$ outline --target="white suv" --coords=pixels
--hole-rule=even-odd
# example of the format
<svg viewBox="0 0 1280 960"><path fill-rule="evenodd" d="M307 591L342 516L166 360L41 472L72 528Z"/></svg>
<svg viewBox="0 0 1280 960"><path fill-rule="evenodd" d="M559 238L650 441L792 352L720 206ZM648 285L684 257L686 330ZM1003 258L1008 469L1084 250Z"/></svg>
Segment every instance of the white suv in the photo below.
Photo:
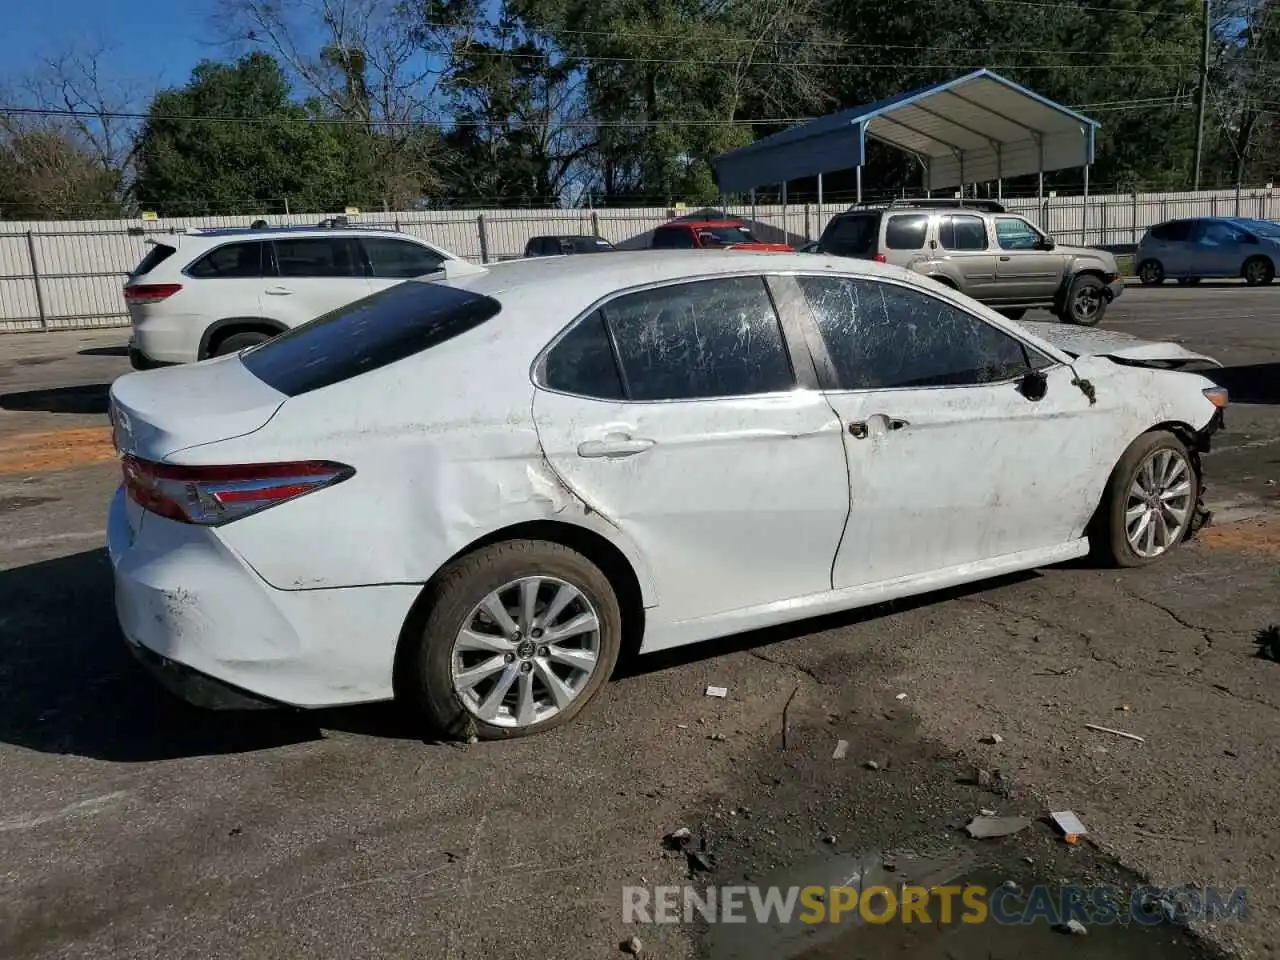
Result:
<svg viewBox="0 0 1280 960"><path fill-rule="evenodd" d="M324 227L191 230L148 242L154 244L127 280L123 290L133 329L129 358L136 369L193 362L237 352L338 308L408 279L436 272L446 260L459 260L454 254L405 234L377 228Z"/></svg>

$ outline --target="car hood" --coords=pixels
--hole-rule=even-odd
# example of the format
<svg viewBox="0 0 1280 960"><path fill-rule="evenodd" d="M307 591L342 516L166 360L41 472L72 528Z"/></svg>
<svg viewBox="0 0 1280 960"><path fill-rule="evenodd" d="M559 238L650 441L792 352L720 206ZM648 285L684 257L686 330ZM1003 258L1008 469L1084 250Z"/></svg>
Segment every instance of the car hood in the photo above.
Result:
<svg viewBox="0 0 1280 960"><path fill-rule="evenodd" d="M1115 267L1116 263L1114 255L1106 250L1099 248L1058 244L1054 248L1054 252L1073 257L1087 257L1100 260Z"/></svg>
<svg viewBox="0 0 1280 960"><path fill-rule="evenodd" d="M1175 369L1199 363L1221 367L1222 363L1212 358L1189 350L1177 343L1144 340L1119 331L1085 328L1053 322L1026 322L1020 324L1035 336L1055 346L1073 357L1088 356L1106 357L1124 363Z"/></svg>

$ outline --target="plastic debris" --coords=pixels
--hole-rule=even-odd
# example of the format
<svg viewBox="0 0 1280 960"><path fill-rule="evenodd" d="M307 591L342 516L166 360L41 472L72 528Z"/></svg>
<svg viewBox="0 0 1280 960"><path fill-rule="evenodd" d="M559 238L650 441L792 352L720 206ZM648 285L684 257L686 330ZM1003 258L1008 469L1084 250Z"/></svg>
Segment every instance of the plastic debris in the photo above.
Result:
<svg viewBox="0 0 1280 960"><path fill-rule="evenodd" d="M1050 818L1062 833L1065 841L1070 844L1076 844L1080 837L1087 835L1087 829L1080 819L1072 811L1050 812Z"/></svg>
<svg viewBox="0 0 1280 960"><path fill-rule="evenodd" d="M880 765L876 761L872 760L867 760L864 765L866 769L873 771L877 771L880 769Z"/></svg>
<svg viewBox="0 0 1280 960"><path fill-rule="evenodd" d="M971 838L977 839L996 838L1012 835L1028 827L1031 823L1030 819L1023 817L996 817L980 816L972 819L965 829Z"/></svg>
<svg viewBox="0 0 1280 960"><path fill-rule="evenodd" d="M895 699L899 701L903 701L907 699L907 693L900 693L896 695Z"/></svg>
<svg viewBox="0 0 1280 960"><path fill-rule="evenodd" d="M980 742L991 745L997 745L1003 742L1004 738L1000 735L994 733L981 738Z"/></svg>
<svg viewBox="0 0 1280 960"><path fill-rule="evenodd" d="M1055 929L1061 932L1073 935L1083 936L1088 934L1088 929L1076 919L1072 918L1065 923L1056 925Z"/></svg>
<svg viewBox="0 0 1280 960"><path fill-rule="evenodd" d="M840 760L845 759L849 748L849 742L840 738L837 743L832 755L832 760Z"/></svg>
<svg viewBox="0 0 1280 960"><path fill-rule="evenodd" d="M643 944L641 940L638 936L633 936L619 945L622 952L635 956L641 956L643 949Z"/></svg>
<svg viewBox="0 0 1280 960"><path fill-rule="evenodd" d="M693 839L691 831L686 827L682 827L663 837L663 844L667 849L675 851L683 851L692 845Z"/></svg>
<svg viewBox="0 0 1280 960"><path fill-rule="evenodd" d="M727 687L710 685L706 688L705 695L709 697L722 698L726 698L728 691Z"/></svg>
<svg viewBox="0 0 1280 960"><path fill-rule="evenodd" d="M1095 724L1087 723L1083 725L1088 729L1109 734L1131 740L1141 743L1145 742L1144 738L1135 734Z"/></svg>

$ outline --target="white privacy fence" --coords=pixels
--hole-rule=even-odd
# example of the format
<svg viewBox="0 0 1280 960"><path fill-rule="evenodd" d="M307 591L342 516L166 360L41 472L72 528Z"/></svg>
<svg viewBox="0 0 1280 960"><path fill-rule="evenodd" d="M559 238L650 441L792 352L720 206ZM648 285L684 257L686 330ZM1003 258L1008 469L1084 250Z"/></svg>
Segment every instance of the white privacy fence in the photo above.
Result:
<svg viewBox="0 0 1280 960"><path fill-rule="evenodd" d="M121 289L127 274L144 256L146 239L194 228L247 227L253 217L194 217L159 221L119 220L28 222L0 221L0 333L37 330L80 329L128 324ZM364 214L350 218L353 225L395 228L427 240L479 263L521 256L528 238L543 234L595 234L625 248L644 248L652 229L677 214L672 208L429 211ZM1221 215L1273 219L1280 215L1280 202L1271 188L1177 193L1108 195L1080 196L1004 200L1009 209L1027 216L1063 242L1123 247L1136 244L1147 227L1170 218ZM754 222L754 232L763 240L781 239L797 244L817 238L831 216L847 208L844 204L729 206L729 212ZM327 214L298 214L272 219L272 225L314 225Z"/></svg>

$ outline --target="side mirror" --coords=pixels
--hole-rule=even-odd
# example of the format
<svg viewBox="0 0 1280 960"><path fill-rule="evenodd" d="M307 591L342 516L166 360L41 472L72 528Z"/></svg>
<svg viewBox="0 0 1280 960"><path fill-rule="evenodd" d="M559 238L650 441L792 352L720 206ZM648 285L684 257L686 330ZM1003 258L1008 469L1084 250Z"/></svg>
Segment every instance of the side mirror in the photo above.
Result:
<svg viewBox="0 0 1280 960"><path fill-rule="evenodd" d="M1038 245L1039 248L1046 251L1050 251L1056 248L1056 241L1051 237L1044 237Z"/></svg>
<svg viewBox="0 0 1280 960"><path fill-rule="evenodd" d="M1047 375L1041 371L1036 370L1026 374L1020 382L1017 389L1028 401L1037 402L1043 399L1047 392Z"/></svg>

